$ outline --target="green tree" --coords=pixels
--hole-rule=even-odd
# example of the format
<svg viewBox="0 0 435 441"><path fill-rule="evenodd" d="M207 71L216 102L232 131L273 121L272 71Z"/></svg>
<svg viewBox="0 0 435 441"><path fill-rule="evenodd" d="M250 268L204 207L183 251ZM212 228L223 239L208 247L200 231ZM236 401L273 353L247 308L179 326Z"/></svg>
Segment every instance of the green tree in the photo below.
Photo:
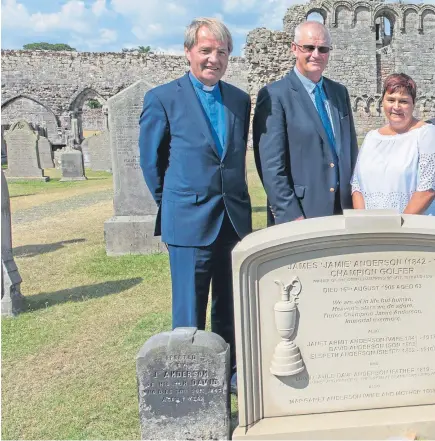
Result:
<svg viewBox="0 0 435 441"><path fill-rule="evenodd" d="M122 48L122 52L133 52L146 53L150 53L151 51L151 47L149 46L139 46L136 48L129 48L131 49L126 48Z"/></svg>
<svg viewBox="0 0 435 441"><path fill-rule="evenodd" d="M138 46L138 48L139 52L143 53L147 53L151 51L151 47L149 46Z"/></svg>
<svg viewBox="0 0 435 441"><path fill-rule="evenodd" d="M76 49L71 47L67 44L59 43L54 43L40 42L38 43L31 43L23 45L23 49L26 50L39 50L60 51L76 51Z"/></svg>
<svg viewBox="0 0 435 441"><path fill-rule="evenodd" d="M102 108L103 106L97 99L91 98L93 99L89 99L87 102L88 107L92 108L90 109Z"/></svg>

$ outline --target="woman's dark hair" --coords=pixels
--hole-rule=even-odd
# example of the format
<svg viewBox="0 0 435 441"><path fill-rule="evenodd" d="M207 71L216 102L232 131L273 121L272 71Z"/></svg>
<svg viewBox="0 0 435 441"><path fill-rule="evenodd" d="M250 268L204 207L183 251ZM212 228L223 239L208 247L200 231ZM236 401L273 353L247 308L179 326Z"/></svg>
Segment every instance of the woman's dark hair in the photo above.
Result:
<svg viewBox="0 0 435 441"><path fill-rule="evenodd" d="M384 82L383 88L382 99L388 91L389 94L396 93L396 92L409 94L412 98L414 104L415 103L417 88L415 81L409 76L403 73L397 74L392 74L387 77Z"/></svg>

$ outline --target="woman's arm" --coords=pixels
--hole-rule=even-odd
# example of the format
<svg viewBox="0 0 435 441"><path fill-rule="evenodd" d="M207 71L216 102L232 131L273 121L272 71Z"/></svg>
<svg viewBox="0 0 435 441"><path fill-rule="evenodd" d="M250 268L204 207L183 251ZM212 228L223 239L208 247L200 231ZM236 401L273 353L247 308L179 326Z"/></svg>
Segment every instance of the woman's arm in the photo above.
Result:
<svg viewBox="0 0 435 441"><path fill-rule="evenodd" d="M353 207L355 209L365 209L365 203L364 198L361 192L357 191L354 191L352 195Z"/></svg>
<svg viewBox="0 0 435 441"><path fill-rule="evenodd" d="M403 214L422 214L429 206L435 198L435 190L428 190L426 191L417 191L413 194L406 207Z"/></svg>
<svg viewBox="0 0 435 441"><path fill-rule="evenodd" d="M408 203L404 211L405 214L422 214L429 206L434 199L435 195L435 126L428 125L421 129L420 135L418 141L418 148L419 154L418 167L416 171L417 175L417 185L416 189Z"/></svg>

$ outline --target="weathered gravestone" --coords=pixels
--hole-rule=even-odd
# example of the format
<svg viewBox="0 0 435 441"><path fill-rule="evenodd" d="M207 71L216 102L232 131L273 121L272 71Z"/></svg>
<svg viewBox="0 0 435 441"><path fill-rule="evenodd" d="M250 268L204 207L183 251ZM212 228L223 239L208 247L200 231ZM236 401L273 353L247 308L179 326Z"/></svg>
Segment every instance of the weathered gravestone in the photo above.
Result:
<svg viewBox="0 0 435 441"><path fill-rule="evenodd" d="M404 438L408 432L415 433L419 439L435 439L435 217L399 215L387 210L354 210L344 215L285 224L254 233L243 240L233 251L238 382L239 424L232 439L373 439Z"/></svg>
<svg viewBox="0 0 435 441"><path fill-rule="evenodd" d="M4 136L6 129L5 130L6 125L1 125L1 165L7 164L7 148Z"/></svg>
<svg viewBox="0 0 435 441"><path fill-rule="evenodd" d="M5 138L8 150L8 167L6 175L8 180L18 179L33 180L40 180L47 181L50 179L44 176L43 171L40 166L38 148L38 134L35 133L27 122L23 121L17 121L5 134Z"/></svg>
<svg viewBox="0 0 435 441"><path fill-rule="evenodd" d="M52 147L50 141L44 136L39 135L38 140L38 145L39 161L41 169L54 168L55 166L53 160L53 156Z"/></svg>
<svg viewBox="0 0 435 441"><path fill-rule="evenodd" d="M60 155L61 165L61 170L62 176L60 181L79 181L87 179L84 173L83 155L81 151L69 147Z"/></svg>
<svg viewBox="0 0 435 441"><path fill-rule="evenodd" d="M1 315L10 316L17 314L22 309L23 297L20 291L21 278L17 267L13 258L12 249L11 218L9 193L7 183L2 169L1 174L1 250L2 272L1 297Z"/></svg>
<svg viewBox="0 0 435 441"><path fill-rule="evenodd" d="M173 331L161 333L152 337L146 342L137 355L137 371L140 421L142 439L229 439L230 421L229 380L230 370L229 345L218 335L210 332L198 331L194 328L177 328Z"/></svg>
<svg viewBox="0 0 435 441"><path fill-rule="evenodd" d="M139 133L139 118L142 110L144 94L153 86L142 80L135 83L108 100L110 142L112 159L114 190L114 216L105 222L105 231L106 251L108 255L137 254L144 254L156 251L167 251L159 238L154 236L155 223L157 212L157 207L147 187L140 167L138 143Z"/></svg>
<svg viewBox="0 0 435 441"><path fill-rule="evenodd" d="M82 151L84 166L89 168L91 166L89 150L88 146L88 142L89 138L85 138L81 143L80 146L80 150Z"/></svg>
<svg viewBox="0 0 435 441"><path fill-rule="evenodd" d="M89 152L90 160L90 166L92 170L97 171L111 171L112 167L109 132L105 131L99 134L91 136L86 140L88 141L87 146Z"/></svg>

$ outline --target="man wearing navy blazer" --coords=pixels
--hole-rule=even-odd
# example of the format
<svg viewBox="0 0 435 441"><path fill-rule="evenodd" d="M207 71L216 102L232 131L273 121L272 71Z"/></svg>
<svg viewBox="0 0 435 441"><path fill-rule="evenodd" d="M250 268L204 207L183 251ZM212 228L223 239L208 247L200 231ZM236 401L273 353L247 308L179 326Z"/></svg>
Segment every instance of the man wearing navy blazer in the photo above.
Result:
<svg viewBox="0 0 435 441"><path fill-rule="evenodd" d="M295 68L282 79L266 86L259 91L253 122L253 139L256 164L268 197L268 225L276 224L308 218L341 214L343 209L352 208L351 190L350 183L358 152L356 136L348 91L343 85L322 76L327 64L331 48L331 38L328 30L323 24L308 20L297 27L291 49L296 58Z"/></svg>
<svg viewBox="0 0 435 441"><path fill-rule="evenodd" d="M250 98L245 92L220 80L225 73L232 48L232 38L226 26L216 19L200 18L194 20L186 29L184 47L191 70L181 78L146 92L140 123L140 162L146 183L159 208L156 232L168 246L172 281L172 328L190 326L204 330L210 282L212 287L211 330L222 336L231 345L232 365L235 366L234 330L231 252L237 242L251 232L251 206L247 187L245 162L250 113Z"/></svg>

